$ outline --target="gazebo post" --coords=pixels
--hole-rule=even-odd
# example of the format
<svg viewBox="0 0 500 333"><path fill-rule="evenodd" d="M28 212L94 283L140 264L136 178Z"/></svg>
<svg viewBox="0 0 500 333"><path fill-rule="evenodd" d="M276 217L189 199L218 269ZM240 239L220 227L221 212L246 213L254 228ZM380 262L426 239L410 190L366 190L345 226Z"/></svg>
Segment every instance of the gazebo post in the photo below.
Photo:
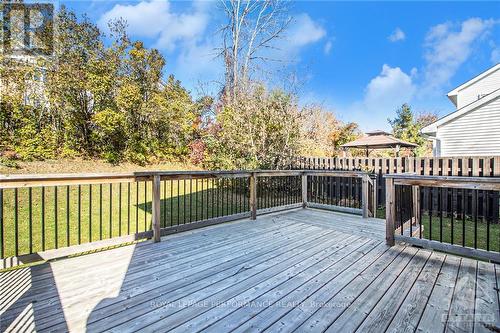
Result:
<svg viewBox="0 0 500 333"><path fill-rule="evenodd" d="M400 153L399 155L400 151L400 146L399 144L395 146L395 153L396 157L399 157Z"/></svg>

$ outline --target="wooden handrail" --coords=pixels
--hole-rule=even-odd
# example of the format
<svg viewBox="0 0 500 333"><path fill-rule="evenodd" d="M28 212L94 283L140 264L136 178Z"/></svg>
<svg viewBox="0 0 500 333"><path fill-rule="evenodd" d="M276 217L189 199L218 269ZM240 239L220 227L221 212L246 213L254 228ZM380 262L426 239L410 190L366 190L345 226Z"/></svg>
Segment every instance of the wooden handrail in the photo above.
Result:
<svg viewBox="0 0 500 333"><path fill-rule="evenodd" d="M227 178L221 182L228 182L232 178L230 182L244 185L249 191L248 206L246 211L236 214L211 217L204 220L197 220L197 216L194 221L201 221L200 225L210 225L248 216L255 220L258 214L270 212L279 209L289 209L301 207L305 208L311 207L331 209L361 214L365 217L369 217L371 211L369 205L370 193L370 184L374 185L369 173L360 171L303 170L244 170L224 171L148 171L113 173L85 173L63 174L26 174L0 175L0 244L3 244L4 235L1 222L5 216L3 208L4 194L6 189L15 196L14 202L16 206L13 210L16 217L14 218L17 231L19 203L30 207L21 207L21 210L29 209L29 226L32 227L32 205L33 195L36 193L36 198L42 197L40 211L43 226L45 219L52 206L57 212L58 192L67 197L62 199L66 207L66 229L72 232L69 227L70 211L78 215L78 245L81 241L81 222L80 218L83 211L81 206L82 194L82 185L89 185L85 190L88 196L86 197L89 216L89 235L92 235L92 185L99 185L94 188L99 196L99 223L102 229L102 196L102 185L109 185L108 190L105 195L109 195L109 211L112 212L112 205L118 203L119 228L121 228L121 208L124 199L129 208L131 203L131 183L137 182L135 191L136 195L136 233L132 236L130 229L130 208L127 217L128 228L125 234L130 237L151 238L155 241L160 241L160 236L167 232L173 232L173 230L186 230L195 226L184 226L174 225L162 227L162 208L164 215L166 210L164 202L162 206L162 190L166 198L167 184L162 184L162 181L176 181L181 180L190 184L193 178L197 192L199 180L203 178L201 190L206 180ZM339 182L339 178L343 178L342 183L358 186L361 182L361 191L357 191L356 208L350 203L339 204L316 202L314 198L309 203L309 195L314 194L309 187L312 179L316 182L321 182L330 186L334 182ZM257 188L262 182L264 190L273 184L274 179L278 184L283 181L286 183L286 179L279 180L278 177L289 177L294 178L292 183L297 188L302 187L294 199L290 199L291 203L281 202L279 195L277 200L278 206L273 203L268 207L259 209ZM146 221L147 213L144 213L144 231L138 231L137 224L137 214L139 186L144 190L144 203L150 202L150 220ZM113 238L112 225L116 221L112 221L113 215L109 214L109 231L109 238ZM29 196L28 202L18 201L18 193L24 193ZM128 183L125 188L128 198L122 199L122 183ZM53 193L54 202L47 202L45 194L49 192ZM112 198L113 188L119 187L118 200ZM78 207L72 207L71 197L75 194ZM69 232L66 236L66 247L71 245ZM29 253L33 253L31 247L32 234L30 230L30 248ZM0 246L0 257L4 257L4 251ZM102 237L102 230L99 235L99 240L108 238L106 236ZM355 178L356 182L346 181L346 178ZM95 242L96 238L89 237L88 242ZM18 254L18 243L16 239L16 257ZM50 220L52 224L57 225L57 221ZM57 245L57 230L54 235ZM282 195L283 201L289 193ZM151 223L150 227L146 227L146 223ZM44 252L46 245L41 245ZM177 188L177 196L181 192ZM122 237L121 229L118 236ZM196 215L199 211L195 207ZM45 187L54 187L49 190ZM65 188L58 191L61 186ZM72 190L78 190L77 194ZM342 201L342 193L339 197ZM36 192L32 189L37 187ZM373 191L377 188L373 186ZM191 188L188 193L192 193ZM41 238L45 240L45 235ZM337 179L332 181L333 177Z"/></svg>
<svg viewBox="0 0 500 333"><path fill-rule="evenodd" d="M390 246L395 246L395 240L394 235L396 215L395 194L394 179L391 177L387 177L386 180L386 213L386 244Z"/></svg>
<svg viewBox="0 0 500 333"><path fill-rule="evenodd" d="M237 170L233 171L146 171L123 173L85 173L63 174L24 174L0 175L0 188L21 188L26 187L49 186L100 184L109 183L145 181L152 180L154 176L159 176L161 180L184 179L215 178L248 178L254 173L256 177L285 176L299 176L303 175L312 176L323 176L346 177L361 178L369 173L364 172L350 171L310 170Z"/></svg>
<svg viewBox="0 0 500 333"><path fill-rule="evenodd" d="M473 195L479 191L500 191L500 177L473 177L451 176L430 176L404 173L406 174L390 174L384 175L386 182L386 243L391 246L394 245L396 240L406 242L414 245L426 247L431 249L440 250L460 255L471 256L486 260L492 260L498 262L500 258L497 250L477 248L475 244L473 248L464 244L457 244L453 242L453 237L451 243L441 240L423 238L420 232L418 238L410 234L405 234L405 224L400 226L403 232L400 231L401 235L395 234L396 216L396 186L410 186L412 195L410 200L412 210L410 220L406 222L416 225L421 224L421 195L422 187L453 189L460 189L464 191L473 190ZM477 206L473 206L475 211L470 213L476 216L474 223L478 223L477 217L479 209ZM474 233L477 238L477 224ZM462 205L462 215L466 213ZM442 214L443 208L439 208L441 212L437 214ZM455 210L450 213L455 215ZM485 209L485 204L481 206ZM432 206L428 209L433 210ZM453 216L451 224L453 225ZM488 234L490 230L488 227Z"/></svg>
<svg viewBox="0 0 500 333"><path fill-rule="evenodd" d="M366 175L367 175L371 174L366 172L360 171L342 171L322 170L306 170L301 172L309 176L313 176L317 175L322 176L345 177L352 178L361 178Z"/></svg>
<svg viewBox="0 0 500 333"><path fill-rule="evenodd" d="M479 190L500 190L500 177L472 177L450 176L428 176L413 174L388 174L383 177L389 179L393 179L394 185L410 185L419 186L438 187L455 188Z"/></svg>
<svg viewBox="0 0 500 333"><path fill-rule="evenodd" d="M44 186L73 185L96 184L104 183L131 182L148 180L153 177L147 176L139 176L134 173L108 173L96 174L90 173L92 174L52 174L42 175L40 174L0 175L0 188L6 189L11 188L18 188Z"/></svg>

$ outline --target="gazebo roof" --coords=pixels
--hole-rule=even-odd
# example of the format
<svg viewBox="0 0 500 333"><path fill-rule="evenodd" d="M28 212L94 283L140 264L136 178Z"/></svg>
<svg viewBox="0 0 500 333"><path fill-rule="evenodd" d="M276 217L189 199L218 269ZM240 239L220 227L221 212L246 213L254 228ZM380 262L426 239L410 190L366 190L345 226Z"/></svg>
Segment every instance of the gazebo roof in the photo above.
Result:
<svg viewBox="0 0 500 333"><path fill-rule="evenodd" d="M385 131L377 130L378 131L367 132L365 136L351 142L345 144L340 147L347 148L351 148L380 149L402 147L414 148L419 145L413 143L398 139L394 137Z"/></svg>

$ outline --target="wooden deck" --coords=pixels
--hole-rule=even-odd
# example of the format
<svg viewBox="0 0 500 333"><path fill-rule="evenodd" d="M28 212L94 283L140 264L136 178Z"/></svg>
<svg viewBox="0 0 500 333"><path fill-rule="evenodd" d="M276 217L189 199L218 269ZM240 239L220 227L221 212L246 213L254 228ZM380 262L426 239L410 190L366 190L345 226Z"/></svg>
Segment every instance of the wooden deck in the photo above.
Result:
<svg viewBox="0 0 500 333"><path fill-rule="evenodd" d="M244 220L166 237L159 244L149 242L8 272L0 274L0 310L2 331L103 331L126 332L130 331L221 332L231 331L364 332L444 332L491 332L500 328L499 292L500 266L403 245L385 246L384 221L310 209L300 209L258 217L256 221Z"/></svg>

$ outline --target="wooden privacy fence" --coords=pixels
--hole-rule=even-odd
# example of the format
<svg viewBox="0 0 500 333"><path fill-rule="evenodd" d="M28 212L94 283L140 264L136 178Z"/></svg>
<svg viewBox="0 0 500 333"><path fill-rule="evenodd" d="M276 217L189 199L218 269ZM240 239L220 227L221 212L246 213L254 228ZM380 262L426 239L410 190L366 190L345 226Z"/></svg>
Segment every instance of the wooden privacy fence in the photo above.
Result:
<svg viewBox="0 0 500 333"><path fill-rule="evenodd" d="M383 176L386 174L397 173L415 173L421 175L487 177L500 176L500 156L485 156L483 157L418 157L382 158L370 158L360 157L346 158L300 157L296 158L292 164L292 169L327 170L357 170L372 173L376 176L377 190L377 206L382 208L385 204L385 196L386 192L385 183Z"/></svg>
<svg viewBox="0 0 500 333"><path fill-rule="evenodd" d="M389 245L394 245L395 240L403 241L411 244L448 252L500 262L500 216L499 209L500 177L425 176L413 174L386 174L386 240ZM428 206L423 204L429 202Z"/></svg>
<svg viewBox="0 0 500 333"><path fill-rule="evenodd" d="M312 207L357 213L365 217L373 216L375 209L375 182L366 172L354 171L289 170L281 171L255 171L144 172L109 174L31 175L0 176L0 259L25 257L26 261L51 258L108 246L149 238L159 242L160 236L210 225L249 217L254 220L258 214L301 207ZM7 263L2 266L13 266L16 262Z"/></svg>

